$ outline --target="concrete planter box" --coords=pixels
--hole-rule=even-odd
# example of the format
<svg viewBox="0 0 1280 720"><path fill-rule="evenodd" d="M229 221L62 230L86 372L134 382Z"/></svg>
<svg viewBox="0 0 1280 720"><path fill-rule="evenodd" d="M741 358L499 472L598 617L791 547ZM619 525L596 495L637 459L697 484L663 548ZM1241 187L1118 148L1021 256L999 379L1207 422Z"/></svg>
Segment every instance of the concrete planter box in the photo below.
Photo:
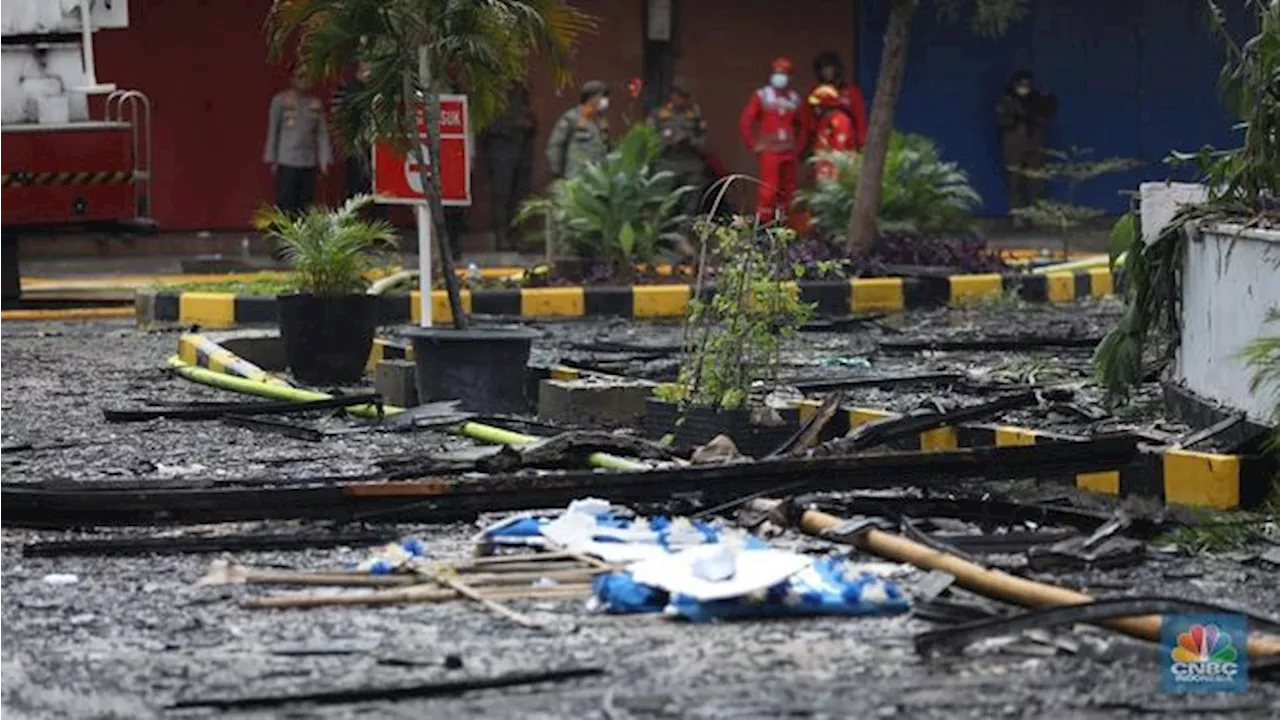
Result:
<svg viewBox="0 0 1280 720"><path fill-rule="evenodd" d="M752 412L748 409L720 410L698 405L688 406L682 418L679 405L655 398L647 398L643 434L652 439L658 439L669 433L673 434L675 447L682 449L691 449L705 444L718 435L727 435L742 454L756 458L764 457L792 436L799 428L798 412L793 408L779 412L784 422L780 425L757 425L752 422Z"/></svg>
<svg viewBox="0 0 1280 720"><path fill-rule="evenodd" d="M1240 357L1241 349L1260 336L1280 333L1278 324L1266 325L1264 321L1269 308L1280 307L1280 231L1243 228L1239 225L1221 224L1200 227L1185 247L1181 293L1181 335L1174 378L1193 393L1229 408L1244 411L1250 421L1268 425L1274 423L1271 414L1276 405L1275 388L1267 388L1255 393L1249 389L1253 371Z"/></svg>

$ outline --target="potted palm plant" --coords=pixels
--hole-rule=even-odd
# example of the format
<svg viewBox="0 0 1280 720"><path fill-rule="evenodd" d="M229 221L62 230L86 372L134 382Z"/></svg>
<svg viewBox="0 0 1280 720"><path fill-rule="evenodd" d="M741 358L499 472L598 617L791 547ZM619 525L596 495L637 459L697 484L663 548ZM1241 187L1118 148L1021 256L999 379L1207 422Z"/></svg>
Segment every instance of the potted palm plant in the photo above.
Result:
<svg viewBox="0 0 1280 720"><path fill-rule="evenodd" d="M277 207L263 208L253 222L269 241L276 243L295 274L298 292L278 295L281 334L288 363L296 379L313 384L348 384L360 381L372 346L378 319L378 296L368 294L367 272L385 261L384 251L395 249L398 237L394 228L383 221L365 221L358 213L373 200L369 195L356 196L336 210L316 206L294 217Z"/></svg>

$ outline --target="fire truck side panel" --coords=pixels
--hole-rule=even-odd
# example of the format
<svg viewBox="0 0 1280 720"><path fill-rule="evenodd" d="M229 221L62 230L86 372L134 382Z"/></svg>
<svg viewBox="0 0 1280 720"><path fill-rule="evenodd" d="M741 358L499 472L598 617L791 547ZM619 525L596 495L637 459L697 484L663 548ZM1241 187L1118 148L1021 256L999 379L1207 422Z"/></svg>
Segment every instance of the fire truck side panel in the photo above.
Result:
<svg viewBox="0 0 1280 720"><path fill-rule="evenodd" d="M128 125L117 123L93 123L80 126L15 130L6 129L3 135L3 183L0 213L4 225L33 225L132 220L137 214L133 174L132 132Z"/></svg>

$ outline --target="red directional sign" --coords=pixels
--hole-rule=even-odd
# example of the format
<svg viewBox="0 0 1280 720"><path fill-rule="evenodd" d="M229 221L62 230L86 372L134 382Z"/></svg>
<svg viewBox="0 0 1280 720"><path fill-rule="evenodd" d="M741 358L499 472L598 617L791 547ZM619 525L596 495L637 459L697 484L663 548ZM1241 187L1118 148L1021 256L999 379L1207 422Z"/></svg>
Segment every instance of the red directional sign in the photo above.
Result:
<svg viewBox="0 0 1280 720"><path fill-rule="evenodd" d="M471 202L469 123L467 97L463 95L440 95L441 118L440 123L440 178L443 204L449 206L469 206ZM376 201L387 204L423 204L425 200L417 162L412 153L407 156L399 153L384 141L374 145L372 160L373 188ZM418 128L420 142L426 142L426 127L420 110ZM422 156L429 157L424 143Z"/></svg>

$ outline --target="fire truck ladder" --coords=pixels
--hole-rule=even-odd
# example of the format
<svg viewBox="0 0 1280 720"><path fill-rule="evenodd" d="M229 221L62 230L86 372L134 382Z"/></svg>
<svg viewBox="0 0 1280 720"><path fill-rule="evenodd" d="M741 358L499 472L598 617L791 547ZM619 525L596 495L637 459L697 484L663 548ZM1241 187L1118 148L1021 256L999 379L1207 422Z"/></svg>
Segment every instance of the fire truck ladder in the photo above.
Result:
<svg viewBox="0 0 1280 720"><path fill-rule="evenodd" d="M105 104L105 119L109 122L128 122L132 130L133 164L132 176L138 219L149 218L152 208L152 105L148 97L139 90L115 90L108 95Z"/></svg>

